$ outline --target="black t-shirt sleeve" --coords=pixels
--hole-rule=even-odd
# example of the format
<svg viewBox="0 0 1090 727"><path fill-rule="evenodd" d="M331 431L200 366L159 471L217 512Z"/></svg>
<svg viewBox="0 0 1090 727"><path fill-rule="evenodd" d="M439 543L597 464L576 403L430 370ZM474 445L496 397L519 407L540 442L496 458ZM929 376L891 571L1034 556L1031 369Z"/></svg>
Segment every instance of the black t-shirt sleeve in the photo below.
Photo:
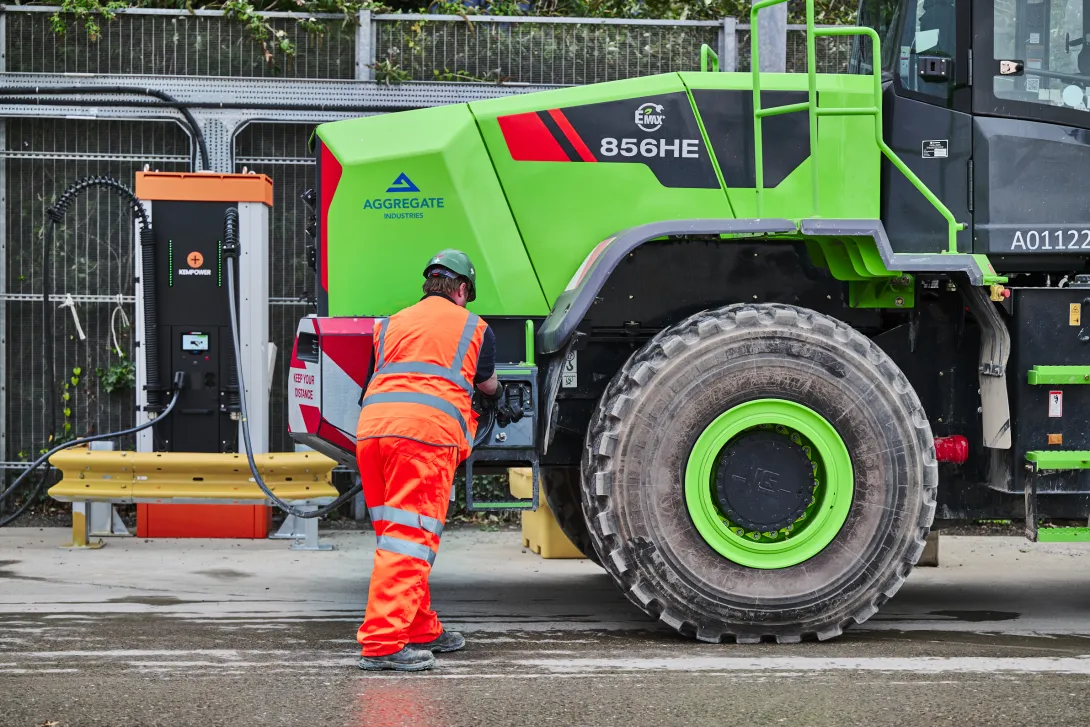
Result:
<svg viewBox="0 0 1090 727"><path fill-rule="evenodd" d="M362 407L362 403L365 396L367 388L374 373L375 365L375 354L374 347L372 347L372 354L370 358L363 388L359 398L358 405Z"/></svg>
<svg viewBox="0 0 1090 727"><path fill-rule="evenodd" d="M479 352L477 370L474 380L474 384L478 384L488 380L495 372L496 345L495 336L491 327L487 327L485 331L481 348Z"/></svg>

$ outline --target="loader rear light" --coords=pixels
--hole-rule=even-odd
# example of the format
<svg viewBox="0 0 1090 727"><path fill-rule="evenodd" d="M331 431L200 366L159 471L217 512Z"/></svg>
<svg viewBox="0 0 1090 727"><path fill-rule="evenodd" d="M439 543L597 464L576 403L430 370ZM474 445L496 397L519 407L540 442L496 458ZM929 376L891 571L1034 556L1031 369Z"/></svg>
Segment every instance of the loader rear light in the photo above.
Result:
<svg viewBox="0 0 1090 727"><path fill-rule="evenodd" d="M969 452L968 442L965 436L958 435L943 437L936 437L934 440L936 456L937 461L941 462L957 464L962 464L967 461Z"/></svg>

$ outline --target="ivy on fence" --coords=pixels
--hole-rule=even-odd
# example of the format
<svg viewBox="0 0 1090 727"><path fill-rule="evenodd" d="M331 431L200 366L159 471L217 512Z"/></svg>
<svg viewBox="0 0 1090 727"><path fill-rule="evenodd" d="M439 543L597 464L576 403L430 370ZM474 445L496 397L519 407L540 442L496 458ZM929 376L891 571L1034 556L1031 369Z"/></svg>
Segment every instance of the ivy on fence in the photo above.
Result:
<svg viewBox="0 0 1090 727"><path fill-rule="evenodd" d="M103 25L116 19L118 10L125 8L147 8L189 11L198 9L219 10L230 20L242 26L268 63L277 64L281 58L290 59L298 53L296 36L261 12L287 11L301 14L295 22L304 33L319 39L332 29L356 26L360 11L453 14L467 17L484 14L508 16L558 16L600 18L632 18L682 20L712 20L733 16L746 23L751 5L750 0L538 0L534 2L519 0L466 0L462 2L417 0L268 0L264 2L249 0L220 0L216 2L195 3L190 0L136 0L132 2L112 0L62 0L61 10L51 16L51 28L60 36L79 28L92 42L102 36ZM852 0L816 0L816 20L818 24L845 24L855 19L856 3ZM789 0L789 22L804 22L805 0ZM446 68L435 73L452 75L457 81L464 71ZM46 0L37 4L54 4L56 0ZM392 79L397 73L386 73Z"/></svg>

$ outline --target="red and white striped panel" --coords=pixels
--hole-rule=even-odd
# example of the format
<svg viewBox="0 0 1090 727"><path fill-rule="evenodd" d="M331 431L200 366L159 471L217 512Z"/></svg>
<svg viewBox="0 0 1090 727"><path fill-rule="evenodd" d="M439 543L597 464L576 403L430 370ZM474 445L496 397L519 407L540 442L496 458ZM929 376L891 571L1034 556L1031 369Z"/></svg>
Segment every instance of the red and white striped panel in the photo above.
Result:
<svg viewBox="0 0 1090 727"><path fill-rule="evenodd" d="M355 432L360 410L359 401L370 363L375 318L305 318L300 321L289 373L289 431L296 440L328 454L334 451L353 459L355 451ZM311 339L300 346L300 337Z"/></svg>
<svg viewBox="0 0 1090 727"><path fill-rule="evenodd" d="M320 396L319 363L300 359L299 354L299 335L318 337L316 318L308 317L300 320L290 362L288 381L288 395L289 407L288 428L290 434L317 434L321 417Z"/></svg>

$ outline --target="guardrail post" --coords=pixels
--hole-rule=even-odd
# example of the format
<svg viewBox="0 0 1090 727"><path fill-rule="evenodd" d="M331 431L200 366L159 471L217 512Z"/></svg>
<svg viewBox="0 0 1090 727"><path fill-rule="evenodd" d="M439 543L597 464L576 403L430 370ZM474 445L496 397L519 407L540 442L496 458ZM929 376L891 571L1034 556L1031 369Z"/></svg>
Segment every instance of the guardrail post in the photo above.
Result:
<svg viewBox="0 0 1090 727"><path fill-rule="evenodd" d="M737 68L737 20L732 17L723 18L720 33L718 54L719 56L720 72L735 72Z"/></svg>
<svg viewBox="0 0 1090 727"><path fill-rule="evenodd" d="M373 80L374 50L372 39L374 35L373 28L372 14L370 10L359 10L358 25L356 31L356 80Z"/></svg>
<svg viewBox="0 0 1090 727"><path fill-rule="evenodd" d="M786 72L787 2L761 9L758 13L759 35L759 70L763 72Z"/></svg>

